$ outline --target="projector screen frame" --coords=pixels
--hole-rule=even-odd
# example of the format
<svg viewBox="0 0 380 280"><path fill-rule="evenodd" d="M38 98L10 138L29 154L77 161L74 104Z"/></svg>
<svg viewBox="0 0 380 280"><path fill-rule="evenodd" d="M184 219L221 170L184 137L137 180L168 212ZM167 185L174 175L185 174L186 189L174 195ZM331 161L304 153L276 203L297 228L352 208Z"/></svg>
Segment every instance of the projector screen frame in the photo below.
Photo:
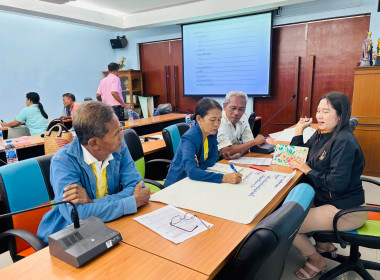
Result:
<svg viewBox="0 0 380 280"><path fill-rule="evenodd" d="M215 19L201 21L197 21L184 24L181 24L182 51L182 61L183 69L182 73L183 79L183 92L182 96L185 97L224 97L228 92L223 93L219 94L209 94L211 95L203 94L186 94L185 87L185 65L184 44L183 27L190 25L203 23L212 22L237 18L248 17L263 14L270 14L270 40L269 49L268 82L268 90L267 94L248 94L247 92L248 97L261 98L267 98L271 97L271 90L272 62L272 58L273 52L272 54L273 44L273 24L274 12L277 10L268 11L257 13L253 13L242 15L226 17ZM240 89L235 89L238 90Z"/></svg>

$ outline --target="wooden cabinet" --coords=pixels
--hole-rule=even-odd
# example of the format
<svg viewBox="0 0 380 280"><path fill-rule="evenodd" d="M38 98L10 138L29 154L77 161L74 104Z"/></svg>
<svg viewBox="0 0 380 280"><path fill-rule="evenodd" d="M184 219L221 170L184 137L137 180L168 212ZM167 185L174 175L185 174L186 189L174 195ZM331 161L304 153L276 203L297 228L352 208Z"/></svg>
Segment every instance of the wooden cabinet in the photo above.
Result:
<svg viewBox="0 0 380 280"><path fill-rule="evenodd" d="M133 104L134 106L138 106L138 97L136 96L143 96L144 93L143 88L143 83L142 72L138 70L120 70L119 73L119 77L121 81L122 92L123 98L125 103L132 103L132 99L133 100ZM103 73L106 77L108 75L108 71L103 71Z"/></svg>
<svg viewBox="0 0 380 280"><path fill-rule="evenodd" d="M352 115L358 118L359 122L354 132L354 133L360 144L364 154L366 164L364 170L364 175L375 176L380 176L380 66L375 66L373 67L361 67L355 68L354 86L352 108Z"/></svg>

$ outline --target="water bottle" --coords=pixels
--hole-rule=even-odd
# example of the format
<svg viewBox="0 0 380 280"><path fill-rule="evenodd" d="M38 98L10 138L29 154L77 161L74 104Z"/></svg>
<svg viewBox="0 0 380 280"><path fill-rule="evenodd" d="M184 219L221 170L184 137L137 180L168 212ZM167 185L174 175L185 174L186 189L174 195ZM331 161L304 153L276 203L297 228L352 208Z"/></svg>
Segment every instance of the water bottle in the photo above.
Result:
<svg viewBox="0 0 380 280"><path fill-rule="evenodd" d="M192 125L192 123L190 118L190 114L186 114L185 121L185 122L190 128Z"/></svg>
<svg viewBox="0 0 380 280"><path fill-rule="evenodd" d="M74 139L76 137L76 133L74 129L71 129L71 133Z"/></svg>
<svg viewBox="0 0 380 280"><path fill-rule="evenodd" d="M130 108L129 107L128 114L128 122L132 124L133 124L134 121L132 109Z"/></svg>
<svg viewBox="0 0 380 280"><path fill-rule="evenodd" d="M0 124L0 145L3 145L3 134L2 127Z"/></svg>
<svg viewBox="0 0 380 280"><path fill-rule="evenodd" d="M16 162L18 162L17 152L15 147L12 143L12 140L7 140L5 146L5 152L8 165L9 164Z"/></svg>

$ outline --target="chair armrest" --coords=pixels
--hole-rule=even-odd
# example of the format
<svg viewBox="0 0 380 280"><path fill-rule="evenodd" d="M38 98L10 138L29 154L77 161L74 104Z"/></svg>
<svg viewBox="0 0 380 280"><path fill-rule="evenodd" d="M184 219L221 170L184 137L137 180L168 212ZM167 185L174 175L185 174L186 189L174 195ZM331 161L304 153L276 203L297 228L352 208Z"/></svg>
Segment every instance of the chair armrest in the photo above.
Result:
<svg viewBox="0 0 380 280"><path fill-rule="evenodd" d="M164 186L161 184L153 180L149 179L143 179L144 183L152 184L153 185L157 187L162 190L163 188L164 190Z"/></svg>
<svg viewBox="0 0 380 280"><path fill-rule="evenodd" d="M333 228L336 236L342 248L346 248L346 244L345 241L343 241L338 230L337 229L337 223L340 217L341 217L346 214L354 212L360 212L364 211L373 212L379 212L380 214L380 209L379 207L361 206L357 206L359 207L354 207L346 209L341 210L337 213L335 215L333 221Z"/></svg>
<svg viewBox="0 0 380 280"><path fill-rule="evenodd" d="M372 179L361 176L360 178L362 182L363 181L367 182L380 186L380 182Z"/></svg>
<svg viewBox="0 0 380 280"><path fill-rule="evenodd" d="M26 242L36 251L43 249L46 245L42 240L32 233L28 231L21 229L10 229L0 234L0 240L4 238L11 237L11 236L20 238Z"/></svg>

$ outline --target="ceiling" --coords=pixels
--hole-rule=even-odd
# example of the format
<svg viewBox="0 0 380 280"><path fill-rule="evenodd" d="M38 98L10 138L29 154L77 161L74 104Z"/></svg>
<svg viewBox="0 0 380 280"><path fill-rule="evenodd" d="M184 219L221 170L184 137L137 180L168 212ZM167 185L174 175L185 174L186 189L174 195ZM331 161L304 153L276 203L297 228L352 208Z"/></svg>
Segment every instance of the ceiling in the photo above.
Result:
<svg viewBox="0 0 380 280"><path fill-rule="evenodd" d="M229 0L0 0L0 10L13 12L48 18L56 19L99 27L112 30L123 31L173 24L177 24L224 17L234 15L240 15L277 9L278 7L315 0L237 0L233 1Z"/></svg>

